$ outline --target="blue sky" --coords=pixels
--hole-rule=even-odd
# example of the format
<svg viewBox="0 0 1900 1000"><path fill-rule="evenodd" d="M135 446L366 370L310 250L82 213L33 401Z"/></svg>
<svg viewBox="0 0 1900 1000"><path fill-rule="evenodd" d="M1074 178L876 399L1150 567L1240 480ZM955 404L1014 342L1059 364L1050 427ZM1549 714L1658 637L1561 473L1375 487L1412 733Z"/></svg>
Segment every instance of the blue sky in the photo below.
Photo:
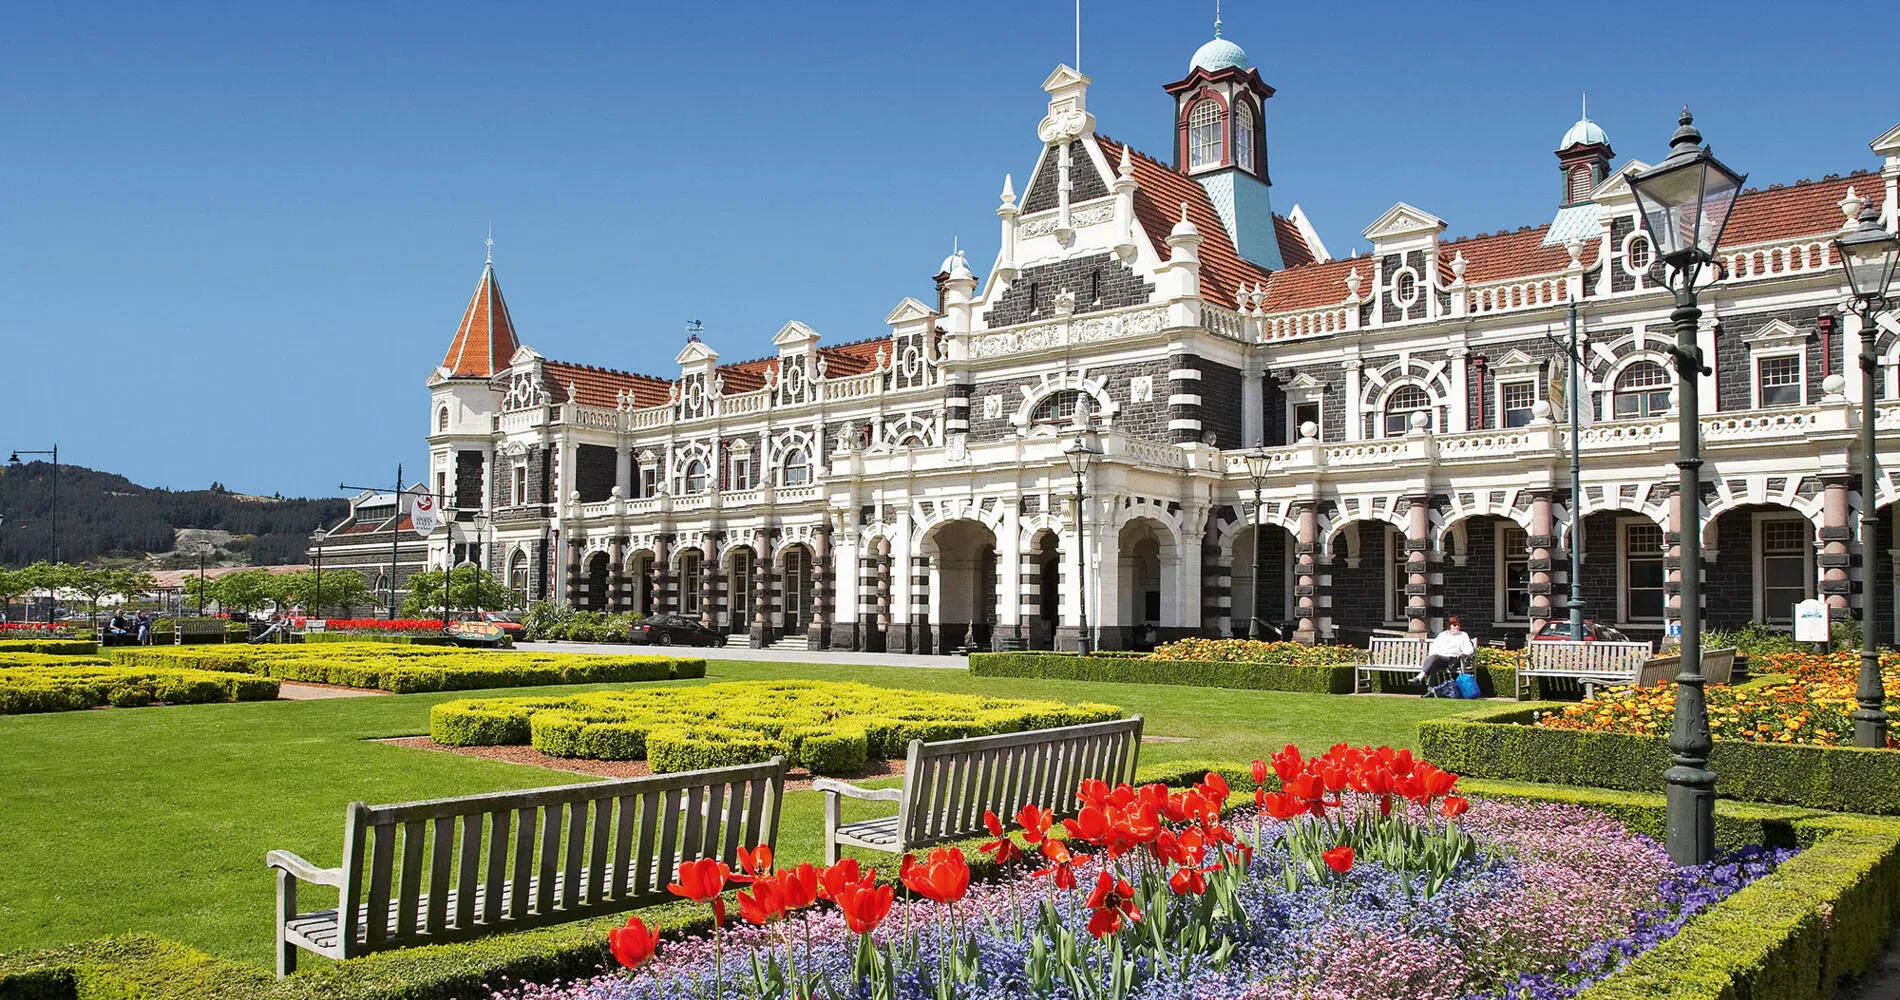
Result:
<svg viewBox="0 0 1900 1000"><path fill-rule="evenodd" d="M958 236L982 273L996 251L995 197L1005 170L1023 180L1035 159L1044 75L1073 54L1071 2L536 4L467 1L451 4L41 4L13 8L0 44L0 286L8 388L0 397L0 448L61 445L62 457L153 485L321 495L422 461L427 408L422 381L440 358L481 269L485 231L493 220L498 272L524 339L547 356L665 374L694 314L728 361L763 355L783 322L799 318L834 342L879 335L882 315L903 295L930 296L928 277ZM1900 117L1891 88L1845 86L1836 73L1859 62L1887 65L1877 32L1775 3L1559 5L1513 3L1271 4L1232 0L1225 27L1279 92L1267 109L1276 208L1302 203L1335 254L1351 252L1364 225L1398 199L1437 213L1456 235L1546 221L1560 192L1551 148L1576 116L1580 90L1622 157L1658 158L1685 100L1720 155L1763 185L1877 165L1864 144ZM1096 80L1089 101L1103 132L1165 154L1172 106L1162 91L1211 32L1213 3L1084 1L1082 69Z"/></svg>

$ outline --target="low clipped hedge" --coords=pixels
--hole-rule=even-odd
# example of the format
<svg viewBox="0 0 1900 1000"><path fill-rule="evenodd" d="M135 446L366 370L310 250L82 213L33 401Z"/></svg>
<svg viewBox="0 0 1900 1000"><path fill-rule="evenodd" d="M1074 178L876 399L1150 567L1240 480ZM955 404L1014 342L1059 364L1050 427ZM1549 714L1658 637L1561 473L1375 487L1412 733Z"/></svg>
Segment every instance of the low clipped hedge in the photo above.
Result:
<svg viewBox="0 0 1900 1000"><path fill-rule="evenodd" d="M1584 1000L1632 1000L1664 996L1679 1000L1829 1000L1842 980L1869 968L1883 951L1888 930L1900 913L1900 824L1892 820L1723 801L1716 806L1716 836L1720 850L1755 844L1801 847L1803 852L1688 922L1678 933L1579 995ZM445 1000L485 994L490 983L571 980L611 968L605 933L626 917L603 917L455 943L376 953L342 963L320 963L279 982L261 967L212 956L151 934L134 934L45 951L0 957L0 998L7 1000L295 1000ZM1601 809L1639 832L1660 837L1666 811L1660 796L1467 779L1465 791L1477 796L1565 802ZM710 921L703 908L667 903L640 913L673 941L707 932ZM1190 762L1171 762L1143 775L1169 770L1189 780ZM1205 768L1226 774L1240 765L1213 762Z"/></svg>
<svg viewBox="0 0 1900 1000"><path fill-rule="evenodd" d="M976 676L1145 684L1161 684L1312 693L1349 694L1353 689L1352 663L1317 666L1275 663L1204 660L1167 660L1122 656L1087 656L1050 652L970 653L969 671Z"/></svg>
<svg viewBox="0 0 1900 1000"><path fill-rule="evenodd" d="M1554 703L1523 703L1418 722L1419 754L1446 769L1470 776L1635 791L1662 791L1662 773L1671 764L1666 739L1617 733L1556 729L1532 725L1538 712L1562 708ZM1900 750L1716 740L1709 765L1717 776L1717 794L1724 798L1846 812L1900 815Z"/></svg>
<svg viewBox="0 0 1900 1000"><path fill-rule="evenodd" d="M158 702L174 704L272 700L278 696L278 681L250 675L180 668L154 669L110 665L101 659L41 654L38 664L11 662L0 665L0 715L82 710L107 705L122 708L140 707ZM12 661L32 654L6 654Z"/></svg>
<svg viewBox="0 0 1900 1000"><path fill-rule="evenodd" d="M452 746L528 744L549 755L578 758L647 761L656 773L760 762L780 753L814 773L854 773L870 759L901 759L912 740L932 741L1054 727L1121 718L1118 707L879 688L853 683L806 681L754 681L633 691L604 691L567 697L467 699L432 706L430 734L435 743Z"/></svg>
<svg viewBox="0 0 1900 1000"><path fill-rule="evenodd" d="M91 640L63 638L36 638L32 639L0 639L0 653L20 653L54 655L92 656L97 654L99 648L97 643Z"/></svg>
<svg viewBox="0 0 1900 1000"><path fill-rule="evenodd" d="M116 658L123 665L151 666L188 664L201 669L248 672L283 680L377 689L400 693L473 690L509 687L703 678L707 663L701 658L482 651L358 642L328 646L319 651L292 646L143 648L121 651Z"/></svg>

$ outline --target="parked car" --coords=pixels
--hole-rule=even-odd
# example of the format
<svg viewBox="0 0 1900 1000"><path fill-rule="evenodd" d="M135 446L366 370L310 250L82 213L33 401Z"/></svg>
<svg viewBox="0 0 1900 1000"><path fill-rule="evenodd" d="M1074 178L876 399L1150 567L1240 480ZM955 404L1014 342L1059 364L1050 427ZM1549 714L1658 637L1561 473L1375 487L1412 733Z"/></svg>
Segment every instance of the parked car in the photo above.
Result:
<svg viewBox="0 0 1900 1000"><path fill-rule="evenodd" d="M722 646L726 644L727 637L701 624L697 618L675 613L665 613L642 619L631 628L629 637L632 642L659 645Z"/></svg>
<svg viewBox="0 0 1900 1000"><path fill-rule="evenodd" d="M524 637L525 627L514 614L506 612L490 611L462 612L455 620L463 622L486 622L499 626L513 641L521 641Z"/></svg>
<svg viewBox="0 0 1900 1000"><path fill-rule="evenodd" d="M1574 641L1579 639L1586 641L1624 642L1631 641L1626 634L1613 627L1589 620L1582 622L1582 636L1575 635L1570 623L1566 620L1553 620L1548 622L1532 637L1532 641Z"/></svg>

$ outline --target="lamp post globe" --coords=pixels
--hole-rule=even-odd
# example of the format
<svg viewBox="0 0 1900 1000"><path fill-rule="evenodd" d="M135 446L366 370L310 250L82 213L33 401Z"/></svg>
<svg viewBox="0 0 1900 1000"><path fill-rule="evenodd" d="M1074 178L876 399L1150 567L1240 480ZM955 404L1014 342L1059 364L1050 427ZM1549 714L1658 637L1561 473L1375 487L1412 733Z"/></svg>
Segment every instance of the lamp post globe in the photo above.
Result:
<svg viewBox="0 0 1900 1000"><path fill-rule="evenodd" d="M1253 489L1254 515L1253 519L1252 550L1250 554L1251 578L1247 611L1248 619L1248 639L1256 641L1263 639L1259 614L1260 547L1262 530L1262 494L1265 479L1270 467L1270 457L1263 447L1256 447L1247 453L1245 460L1248 473Z"/></svg>
<svg viewBox="0 0 1900 1000"><path fill-rule="evenodd" d="M1077 606L1078 612L1077 652L1081 655L1088 655L1094 650L1087 612L1087 594L1085 530L1085 498L1086 475L1092 461L1099 453L1089 442L1085 431L1079 429L1074 438L1064 449L1064 455L1075 478L1076 543L1078 572Z"/></svg>
<svg viewBox="0 0 1900 1000"><path fill-rule="evenodd" d="M1873 498L1878 496L1879 472L1875 431L1875 398L1879 382L1877 346L1877 315L1888 305L1887 293L1900 260L1900 235L1886 230L1872 201L1863 204L1854 229L1833 242L1854 301L1850 307L1860 319L1859 365L1862 377L1862 409L1859 430L1862 474L1860 536L1862 554L1862 649L1854 718L1856 746L1878 748L1886 747L1889 720L1884 708L1885 695L1877 648L1878 590L1875 577L1880 560L1872 558L1880 514Z"/></svg>
<svg viewBox="0 0 1900 1000"><path fill-rule="evenodd" d="M1708 766L1712 746L1701 667L1700 445L1699 378L1709 372L1697 341L1700 314L1696 284L1712 276L1717 247L1745 178L1717 160L1703 142L1685 106L1665 161L1628 177L1641 220L1661 258L1668 266L1676 304L1671 316L1677 338L1670 351L1676 365L1680 420L1676 532L1679 572L1680 669L1669 744L1672 765L1666 769L1666 847L1672 860L1681 865L1705 863L1714 852L1713 808L1715 776Z"/></svg>

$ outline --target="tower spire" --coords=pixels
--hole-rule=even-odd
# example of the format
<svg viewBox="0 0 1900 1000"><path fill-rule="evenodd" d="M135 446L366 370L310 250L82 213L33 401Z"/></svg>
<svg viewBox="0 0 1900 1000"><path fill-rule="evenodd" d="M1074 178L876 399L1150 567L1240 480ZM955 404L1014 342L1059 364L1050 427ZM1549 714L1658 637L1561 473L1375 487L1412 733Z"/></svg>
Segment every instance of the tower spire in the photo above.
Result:
<svg viewBox="0 0 1900 1000"><path fill-rule="evenodd" d="M493 261L493 248L494 244L492 219L488 227L487 237L485 241L486 253L486 257L485 264L492 265Z"/></svg>
<svg viewBox="0 0 1900 1000"><path fill-rule="evenodd" d="M1221 0L1216 0L1216 18L1214 24L1214 34L1216 38L1220 38L1222 34L1222 28L1223 24L1222 17L1222 9Z"/></svg>

